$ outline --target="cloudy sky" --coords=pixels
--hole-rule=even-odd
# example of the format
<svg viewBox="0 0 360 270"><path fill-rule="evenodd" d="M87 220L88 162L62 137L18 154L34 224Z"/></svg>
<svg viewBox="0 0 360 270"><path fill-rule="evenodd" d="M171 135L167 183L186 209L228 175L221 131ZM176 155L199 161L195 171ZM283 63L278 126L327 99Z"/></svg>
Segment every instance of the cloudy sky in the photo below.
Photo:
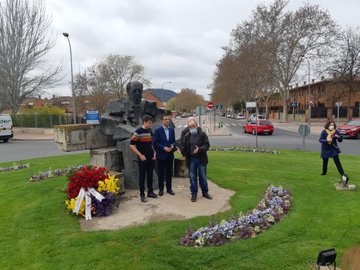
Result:
<svg viewBox="0 0 360 270"><path fill-rule="evenodd" d="M57 42L50 56L50 63L62 62L65 77L60 86L53 90L48 94L65 95L70 95L70 78L69 49L67 39L61 35L64 31L69 33L72 47L74 73L83 72L86 68L103 59L109 54L130 55L135 57L136 61L144 66L146 77L151 80L152 87L157 88L162 87L178 92L183 88L189 88L194 89L208 100L211 89L207 88L211 84L216 64L223 55L222 47L228 45L231 31L236 25L249 18L252 11L259 3L269 3L273 1L245 0L59 0L45 0L46 8L52 18L52 34ZM360 0L310 0L310 4L317 4L329 11L333 19L342 26L355 26L360 25L357 18L360 7ZM287 9L297 9L304 1L296 0L291 0Z"/></svg>

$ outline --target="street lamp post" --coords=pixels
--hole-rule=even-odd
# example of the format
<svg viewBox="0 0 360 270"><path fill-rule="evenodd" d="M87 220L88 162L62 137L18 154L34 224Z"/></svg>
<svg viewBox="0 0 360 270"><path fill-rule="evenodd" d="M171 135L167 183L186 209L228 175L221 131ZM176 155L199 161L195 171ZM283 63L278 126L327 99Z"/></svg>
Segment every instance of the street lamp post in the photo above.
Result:
<svg viewBox="0 0 360 270"><path fill-rule="evenodd" d="M303 56L307 61L308 65L308 90L307 101L309 108L309 118L308 120L310 125L311 121L311 109L312 103L310 99L311 93L311 89L310 85L311 81L311 72L310 74L311 69L310 62L308 58L309 57Z"/></svg>
<svg viewBox="0 0 360 270"><path fill-rule="evenodd" d="M169 81L162 83L161 88L162 89L163 89L165 84L169 84L173 82L170 81ZM165 108L164 104L165 106L164 102L165 103L163 100L164 98L163 94L163 90L161 93L161 98L162 96L161 100L163 104L164 108L165 110Z"/></svg>
<svg viewBox="0 0 360 270"><path fill-rule="evenodd" d="M64 36L67 38L69 46L70 54L71 73L71 83L72 97L72 101L73 119L75 125L76 123L76 110L75 97L74 90L73 75L73 71L72 54L72 50L70 41L68 33L63 33L63 37Z"/></svg>

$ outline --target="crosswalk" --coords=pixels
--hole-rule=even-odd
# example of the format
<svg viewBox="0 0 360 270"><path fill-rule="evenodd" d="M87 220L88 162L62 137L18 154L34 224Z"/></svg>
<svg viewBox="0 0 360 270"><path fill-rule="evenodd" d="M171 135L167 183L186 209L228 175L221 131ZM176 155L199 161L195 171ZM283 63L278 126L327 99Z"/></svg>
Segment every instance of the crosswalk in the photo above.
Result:
<svg viewBox="0 0 360 270"><path fill-rule="evenodd" d="M242 126L242 124L238 123L240 124L234 123L223 123L223 126L229 127L232 126ZM186 123L185 125L177 125L176 128L178 129L182 129L187 127Z"/></svg>

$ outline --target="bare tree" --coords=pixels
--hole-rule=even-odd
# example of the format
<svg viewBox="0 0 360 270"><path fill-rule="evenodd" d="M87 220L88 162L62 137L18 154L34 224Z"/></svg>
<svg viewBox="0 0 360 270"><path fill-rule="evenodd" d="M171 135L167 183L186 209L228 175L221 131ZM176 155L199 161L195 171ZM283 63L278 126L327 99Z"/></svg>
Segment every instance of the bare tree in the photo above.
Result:
<svg viewBox="0 0 360 270"><path fill-rule="evenodd" d="M108 101L112 98L124 99L125 93L127 83L133 80L140 80L146 85L150 85L150 82L144 76L144 67L141 65L136 63L133 56L109 55L106 59L89 67L86 72L77 74L75 78L74 86L77 96L87 96L87 99L90 100L94 107L101 112L103 112Z"/></svg>
<svg viewBox="0 0 360 270"><path fill-rule="evenodd" d="M349 121L352 118L351 101L355 93L359 91L360 87L360 45L360 28L358 27L356 28L349 28L344 31L340 33L338 41L334 47L332 60L326 69L328 73L336 75L334 81L338 84L342 84L346 90L344 90L347 100L347 117Z"/></svg>
<svg viewBox="0 0 360 270"><path fill-rule="evenodd" d="M150 81L144 77L144 67L136 62L133 56L109 55L102 64L106 70L107 79L109 84L109 89L115 93L118 97L120 99L124 98L124 95L127 83L133 80L137 80L142 81L143 84L150 86Z"/></svg>
<svg viewBox="0 0 360 270"><path fill-rule="evenodd" d="M283 120L288 122L288 115L289 89L306 55L310 57L314 55L318 48L323 47L331 43L334 38L337 29L335 24L328 13L315 5L306 4L295 11L285 12L285 8L289 1L276 0L271 6L259 5L253 13L251 18L238 26L233 31L230 46L235 53L244 52L244 48L251 46L258 47L257 56L264 56L265 61L271 61L264 66L272 66L268 70L267 78L273 78L272 84L277 90L283 100Z"/></svg>
<svg viewBox="0 0 360 270"><path fill-rule="evenodd" d="M197 94L195 89L191 89L186 88L181 90L179 94L176 95L175 100L175 108L177 112L185 112L183 111L189 112L193 110L198 106L205 106L206 103L203 97L203 96Z"/></svg>
<svg viewBox="0 0 360 270"><path fill-rule="evenodd" d="M106 105L110 99L115 97L109 89L109 84L106 78L106 70L104 66L100 64L95 64L87 69L87 72L76 74L74 82L74 87L76 94L77 98L83 101L89 100L94 109L98 110L101 114L105 112ZM79 101L78 104L82 104Z"/></svg>
<svg viewBox="0 0 360 270"><path fill-rule="evenodd" d="M42 2L37 1L32 4L25 0L5 0L0 3L0 88L6 103L10 105L12 113L16 113L22 101L26 98L40 93L44 88L54 86L58 80L58 75L60 70L60 66L54 68L46 67L43 60L46 54L53 48L54 44L47 35L50 25L50 19L47 15Z"/></svg>

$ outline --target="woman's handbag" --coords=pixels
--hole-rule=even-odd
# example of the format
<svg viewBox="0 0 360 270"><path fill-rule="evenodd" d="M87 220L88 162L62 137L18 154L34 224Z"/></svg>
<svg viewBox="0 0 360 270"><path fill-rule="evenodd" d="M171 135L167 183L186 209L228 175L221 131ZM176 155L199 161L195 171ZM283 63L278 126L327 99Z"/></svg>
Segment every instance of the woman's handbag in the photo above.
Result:
<svg viewBox="0 0 360 270"><path fill-rule="evenodd" d="M338 145L335 144L333 145L337 152L337 153L341 153L341 150Z"/></svg>

